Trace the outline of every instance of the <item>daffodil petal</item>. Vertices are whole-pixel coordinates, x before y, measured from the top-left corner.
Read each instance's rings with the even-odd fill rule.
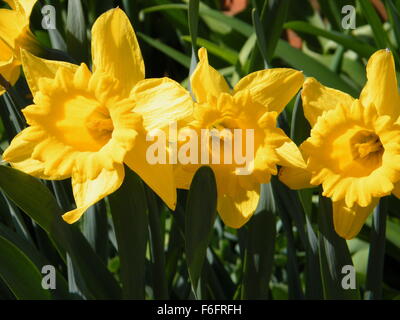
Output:
[[[260,189],[258,183],[254,190],[247,190],[240,187],[239,183],[229,182],[235,184],[235,186],[230,185],[230,189],[234,188],[234,192],[229,194],[218,194],[218,211],[221,218],[226,225],[233,228],[239,228],[243,226],[251,217],[256,209],[259,201],[260,193]]]
[[[35,5],[37,1],[38,0],[18,0],[17,3],[19,3],[22,7],[24,11],[25,16],[28,18],[30,17],[32,10]]]
[[[279,165],[288,167],[301,168],[305,169],[306,167],[307,166],[299,149],[293,141],[288,141],[284,143],[280,147],[275,150],[280,160],[278,163]]]
[[[44,78],[54,79],[58,70],[62,68],[74,73],[78,68],[80,66],[69,63],[60,61],[47,60],[39,58],[31,54],[27,50],[22,50],[21,54],[23,67],[26,79],[34,97],[38,91],[39,93],[39,79]]]
[[[304,114],[311,126],[314,126],[319,116],[321,116],[324,112],[329,110],[334,109],[340,105],[348,106],[350,108],[354,100],[351,96],[338,90],[323,86],[323,85],[313,78],[307,78],[303,85],[302,98]]]
[[[303,73],[296,70],[285,68],[276,68],[272,69],[268,69],[254,72],[246,76],[239,81],[234,88],[233,92],[236,93],[245,90],[249,90],[252,100],[268,109],[268,111],[275,111],[279,114],[287,104],[301,87],[303,83],[304,79]]]
[[[121,186],[124,178],[124,166],[121,164],[115,164],[114,170],[103,169],[95,179],[89,179],[83,171],[85,168],[76,169],[72,175],[72,185],[74,197],[76,202],[77,208],[64,214],[62,217],[66,222],[71,224],[79,220],[80,218],[89,207],[115,191]]]
[[[29,23],[29,20],[25,16],[18,12],[14,10],[4,9],[0,9],[0,39],[4,40],[10,48],[15,48],[17,39],[24,29]]]
[[[131,93],[131,97],[137,102],[133,112],[141,114],[143,118],[145,128],[148,132],[154,129],[161,129],[176,121],[186,122],[190,120],[193,112],[193,101],[189,92],[178,83],[168,78],[163,78],[159,79],[146,79],[139,82],[134,88]]]
[[[176,204],[176,190],[173,173],[173,167],[169,164],[150,164],[146,156],[147,150],[151,143],[138,138],[132,150],[127,153],[124,161],[128,167],[140,176],[143,180],[166,204],[170,208],[174,211]]]
[[[394,60],[392,54],[389,50],[379,50],[370,57],[367,66],[367,83],[361,92],[360,99],[361,103],[365,106],[372,104],[376,106],[379,115],[388,115],[396,119],[399,117],[400,113],[399,104],[400,106],[400,100],[398,92]]]
[[[355,205],[351,207],[347,207],[343,201],[332,202],[334,227],[338,235],[347,240],[349,240],[357,236],[366,220],[380,200],[378,198],[374,198],[369,206],[365,207],[361,207],[355,204]]]
[[[191,88],[198,103],[202,103],[206,102],[209,96],[218,97],[221,93],[226,92],[230,92],[230,88],[224,78],[219,72],[209,65],[207,51],[205,48],[200,48],[198,52],[199,57],[199,61],[190,79]]]
[[[92,29],[92,47],[93,67],[94,71],[99,70],[108,74],[119,80],[124,85],[126,96],[137,82],[144,79],[145,73],[144,63],[138,42],[134,31],[126,14],[121,9],[117,8],[108,11],[101,15],[95,22]]]
[[[15,57],[13,53],[9,47],[0,39],[0,74],[12,85],[14,85],[18,79],[20,74],[20,64]],[[0,84],[0,96],[6,91]]]
[[[19,133],[12,141],[9,147],[4,151],[3,156],[3,160],[8,162],[15,168],[28,174],[45,179],[53,178],[54,177],[45,176],[44,172],[45,168],[44,163],[38,160],[32,158],[32,154],[36,144],[32,141],[35,137],[40,138],[42,134],[35,128],[29,127]]]
[[[310,183],[311,177],[311,173],[307,170],[303,168],[289,167],[282,167],[279,171],[278,176],[279,180],[292,189],[297,190],[308,188],[312,188],[316,186]]]
[[[311,177],[311,173],[307,170],[307,166],[301,153],[297,146],[291,140],[290,142],[286,142],[280,147],[276,149],[276,153],[281,160],[277,163],[283,167],[279,171],[278,176],[279,180],[292,189],[297,190],[305,188],[311,188],[315,186],[310,183]]]

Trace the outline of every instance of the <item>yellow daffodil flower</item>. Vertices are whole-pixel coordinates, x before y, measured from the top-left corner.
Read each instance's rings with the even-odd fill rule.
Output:
[[[400,100],[398,92],[394,61],[391,52],[382,49],[371,56],[367,66],[367,82],[358,100],[347,94],[324,86],[311,77],[304,82],[302,94],[304,113],[312,128],[310,137],[300,146],[307,163],[305,168],[283,168],[280,173],[280,179],[289,186],[296,189],[322,184],[323,195],[333,200],[333,214],[335,230],[343,238],[350,239],[356,236],[381,197],[394,193],[396,196],[400,196],[400,126],[398,120],[400,112]]]
[[[301,165],[301,154],[293,142],[276,125],[277,116],[300,88],[303,82],[303,76],[301,72],[290,69],[270,69],[252,73],[240,80],[232,91],[222,76],[208,64],[207,50],[202,47],[199,51],[199,62],[191,77],[191,85],[196,101],[193,115],[188,127],[199,131],[205,129],[215,129],[233,131],[238,129],[243,131],[242,139],[245,145],[245,129],[254,130],[254,157],[251,165],[253,169],[250,174],[238,174],[237,169],[240,165],[233,160],[231,165],[223,161],[225,154],[222,150],[227,142],[222,136],[218,137],[221,148],[220,152],[221,156],[220,164],[209,164],[215,173],[218,197],[218,211],[225,224],[234,228],[238,228],[245,224],[254,212],[259,201],[260,183],[269,183],[271,175],[277,174],[277,164],[292,165]],[[175,177],[178,188],[188,189],[194,174],[201,165],[195,164],[189,164],[183,165],[178,163],[175,172]],[[228,151],[232,156],[237,151],[234,144]],[[213,152],[209,147],[210,160]],[[217,137],[210,137],[211,141]]]
[[[119,188],[124,178],[124,163],[134,171],[174,210],[176,203],[176,190],[173,180],[172,166],[156,164],[150,165],[146,159],[146,151],[148,144],[142,116],[134,110],[140,103],[134,96],[145,88],[154,95],[156,92],[164,97],[164,104],[168,110],[168,95],[182,97],[178,102],[182,105],[191,100],[189,93],[184,100],[185,92],[174,81],[167,79],[144,79],[144,64],[139,46],[133,29],[125,13],[119,9],[113,9],[98,17],[92,29],[92,43],[93,73],[84,63],[79,66],[64,62],[46,60],[38,58],[23,50],[22,57],[25,75],[34,97],[34,104],[24,108],[23,113],[30,126],[17,135],[2,157],[16,168],[36,177],[53,180],[71,178],[74,197],[76,201],[77,208],[63,215],[65,221],[72,223],[78,220],[87,208]],[[149,109],[152,105],[151,100],[148,96],[146,102]]]
[[[20,54],[20,49],[23,48],[35,54],[39,53],[39,45],[29,27],[29,22],[31,11],[37,0],[6,0],[11,9],[0,9],[0,75],[12,85],[14,85],[19,78],[21,61]],[[0,95],[4,93],[4,88],[0,85]]]

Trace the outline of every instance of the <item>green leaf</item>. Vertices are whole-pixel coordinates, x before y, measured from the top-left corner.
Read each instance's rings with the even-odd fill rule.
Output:
[[[343,46],[347,49],[353,50],[361,56],[367,58],[369,58],[377,49],[368,44],[363,42],[352,36],[341,33],[334,31],[330,31],[318,28],[306,22],[302,21],[293,21],[287,23],[284,25],[285,29],[291,29],[300,32],[311,34],[316,36],[320,36],[331,40]]]
[[[168,299],[167,281],[166,277],[165,262],[164,239],[164,235],[162,232],[161,220],[160,216],[161,214],[159,206],[156,195],[150,188],[146,186],[145,189],[148,205],[149,210],[150,244],[152,260],[153,270],[153,285],[154,297],[156,300],[161,299]]]
[[[320,82],[327,86],[332,87],[345,92],[353,96],[358,96],[359,92],[354,88],[348,84],[338,75],[325,66],[299,50],[292,47],[285,41],[279,40],[277,48],[275,53],[277,57],[279,57],[286,61],[288,64],[295,68],[303,71],[308,76],[317,78]]]
[[[204,19],[211,18],[216,21],[229,27],[236,31],[240,34],[246,37],[250,36],[253,32],[252,26],[245,22],[235,17],[226,15],[217,10],[211,8],[200,2],[199,11],[200,16]],[[149,7],[141,10],[140,14],[144,14],[161,11],[166,11],[170,12],[174,10],[187,10],[189,5],[183,4],[164,4],[166,5],[161,5]]]
[[[307,236],[308,240],[306,248],[306,271],[305,269],[306,283],[305,294],[307,299],[323,299],[323,290],[321,274],[320,267],[319,246],[318,239],[307,216],[306,217],[306,224]]]
[[[392,0],[386,0],[387,5],[386,6],[387,10],[389,14],[389,18],[394,32],[395,40],[396,38],[397,47],[400,48],[400,15]]]
[[[188,69],[190,68],[190,58],[173,48],[167,45],[166,45],[160,41],[152,38],[142,33],[138,32],[137,31],[137,36],[143,40],[151,46],[155,48],[174,60],[182,65]]]
[[[388,198],[386,197],[380,199],[379,205],[375,208],[372,221],[372,228],[368,261],[366,284],[366,291],[365,296],[369,299],[377,300],[382,299],[382,289],[383,279],[386,235],[386,222],[388,207]]]
[[[24,254],[36,267],[39,271],[46,265],[52,265],[32,244],[9,229],[4,226],[0,224],[0,238],[1,238],[10,242]],[[56,288],[50,291],[52,297],[58,299],[66,299],[70,298],[68,290],[68,286],[66,281],[61,273],[56,269]],[[44,275],[40,276],[43,278]]]
[[[41,284],[43,276],[31,260],[15,245],[0,234],[0,276],[10,289],[18,299],[37,300],[51,300],[51,294],[49,290],[43,289]]]
[[[68,49],[69,54],[76,60],[80,62],[84,62],[88,63],[88,46],[86,24],[81,0],[69,0],[68,3],[67,19],[66,26],[66,42]]]
[[[195,52],[197,52],[197,48],[196,44],[198,32],[198,28],[199,10],[199,0],[189,0],[188,14],[189,30],[194,53]]]
[[[224,14],[217,10],[212,9],[200,2],[200,12],[199,12],[201,17],[209,17],[214,19],[230,27],[237,32],[247,38],[251,35],[254,31],[251,25],[235,17]]]
[[[188,5],[186,4],[161,4],[163,5],[158,5],[145,8],[140,11],[139,15],[142,16],[145,14],[157,12],[162,11],[181,10],[188,10]]]
[[[198,37],[197,40],[197,45],[201,47],[205,47],[209,52],[231,64],[235,65],[237,63],[238,59],[238,52],[237,52],[232,49],[225,47],[221,47],[214,43],[202,38]],[[189,42],[191,42],[191,40],[190,36],[181,36],[182,40]]]
[[[88,241],[92,248],[105,264],[107,263],[108,251],[108,238],[105,236],[108,232],[108,224],[106,206],[104,200],[102,200],[89,208],[82,218],[82,230],[84,235]]]
[[[7,208],[13,223],[15,229],[18,234],[22,237],[31,242],[33,241],[30,234],[27,226],[19,210],[12,202],[7,199],[7,197],[3,197],[6,203],[8,208]]]
[[[166,267],[165,265],[166,273],[166,279],[169,291],[170,293],[172,290],[174,279],[177,273],[179,259],[184,251],[184,237],[178,225],[177,216],[180,212],[174,211],[172,218],[171,227],[169,233],[169,238],[167,250],[166,255]]]
[[[55,243],[61,254],[63,253],[62,248],[69,253],[74,264],[78,269],[84,280],[87,287],[94,297],[100,299],[115,299],[120,297],[120,288],[115,280],[104,264],[91,248],[89,244],[80,231],[74,226],[69,225],[61,219],[61,211],[49,189],[44,186],[40,181],[24,173],[6,166],[0,166],[0,189],[20,208],[48,233]]]
[[[261,14],[260,21],[262,22],[265,32],[266,54],[269,62],[272,58],[274,53],[280,37],[282,33],[283,25],[286,20],[288,12],[289,6],[291,0],[275,0],[271,1],[264,1],[264,7]]]
[[[51,44],[52,48],[63,52],[67,52],[67,45],[64,39],[60,33],[57,29],[49,29],[48,31]]]
[[[344,266],[353,266],[353,264],[349,250],[346,242],[347,241],[337,235],[334,229],[333,222],[332,204],[329,198],[327,198],[320,196],[318,221],[319,227],[319,243],[321,270],[325,300],[326,299],[330,300],[335,299],[343,300],[354,299],[360,299],[360,294],[357,288],[355,289],[344,289],[342,285],[342,281],[346,274],[342,274],[342,270]]]
[[[216,215],[217,197],[217,192],[215,179],[213,171],[208,167],[201,167],[195,174],[191,184],[186,206],[185,219],[185,250],[189,273],[193,292],[197,298],[201,298],[200,286],[199,279],[202,271],[207,248],[211,238],[214,223]]]
[[[188,17],[190,37],[191,37],[192,50],[190,66],[189,73],[189,78],[188,89],[193,96],[191,88],[190,77],[194,71],[197,65],[198,60],[197,53],[198,48],[197,47],[198,26],[199,20],[199,0],[189,0]]]
[[[301,239],[305,246],[307,241],[304,226],[305,226],[304,215],[300,202],[294,191],[287,188],[284,184],[280,182],[276,176],[271,177],[271,183],[273,188],[273,192],[279,211],[278,211],[280,215],[287,239],[287,254],[288,258],[287,267],[288,279],[289,299],[303,299],[304,296],[301,285],[297,255],[297,249],[295,245],[295,241],[293,231],[293,221],[298,230]]]
[[[145,272],[146,250],[148,238],[148,211],[143,183],[137,174],[125,166],[125,178],[121,187],[115,192],[109,196],[110,207],[114,225],[121,265],[120,276],[123,288],[123,298],[128,299],[145,299]]]
[[[382,22],[377,13],[371,1],[364,1],[362,0],[358,2],[361,8],[362,12],[368,23],[371,26],[375,41],[378,48],[381,49],[387,48],[389,44],[388,41],[387,34],[383,28]]]
[[[269,68],[270,62],[270,60],[267,51],[266,38],[264,32],[263,27],[256,9],[252,9],[252,16],[253,24],[255,29],[258,46],[264,61],[265,69]]]
[[[309,124],[304,115],[303,107],[302,103],[301,94],[301,90],[297,96],[295,101],[294,108],[292,114],[291,128],[290,137],[298,146],[309,137],[311,128]]]
[[[242,282],[242,299],[267,299],[269,294],[269,283],[274,263],[275,242],[276,234],[276,220],[277,210],[273,194],[271,184],[261,184],[260,200],[258,206],[253,216],[247,225],[247,239],[244,262],[244,270]]]

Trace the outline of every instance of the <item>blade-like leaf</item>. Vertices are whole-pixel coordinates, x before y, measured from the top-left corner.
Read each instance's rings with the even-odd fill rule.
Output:
[[[197,298],[201,298],[199,279],[202,271],[207,248],[210,240],[216,215],[217,193],[215,179],[213,171],[208,167],[201,167],[196,173],[192,181],[187,201],[185,220],[185,250],[189,273],[192,285],[192,290]]]
[[[46,300],[51,299],[51,294],[49,290],[43,289],[41,284],[43,276],[31,260],[17,247],[12,243],[0,235],[0,276],[14,294],[19,299],[25,299]]]
[[[198,37],[197,40],[197,45],[201,47],[205,47],[209,52],[219,57],[229,63],[234,65],[237,63],[238,59],[238,52],[230,48],[225,47],[221,47],[214,43],[202,38]],[[189,42],[191,42],[191,37],[189,36],[181,36],[182,40]]]
[[[385,252],[386,232],[386,223],[388,200],[386,197],[380,199],[379,205],[375,208],[372,221],[372,228],[368,261],[366,284],[366,291],[365,295],[367,299],[378,300],[382,298],[383,273]]]
[[[156,40],[142,33],[138,32],[137,31],[137,36],[143,40],[151,46],[155,48],[182,65],[188,69],[190,68],[190,58],[173,48],[167,45],[158,40]]]
[[[334,299],[344,300],[353,299],[359,299],[360,295],[357,286],[355,289],[349,288],[343,286],[343,279],[348,273],[342,273],[343,268],[346,266],[354,267],[347,244],[345,240],[337,235],[334,229],[333,223],[332,204],[329,198],[327,198],[320,196],[318,221],[319,225],[319,239],[320,259],[324,293],[324,297],[329,300]]]
[[[88,63],[88,47],[86,25],[82,4],[80,0],[69,0],[68,3],[67,19],[66,26],[66,42],[69,54],[76,60],[82,62]]]
[[[294,108],[292,114],[291,128],[290,137],[297,145],[299,145],[310,136],[310,131],[311,129],[309,124],[304,115],[301,96],[301,90],[297,96],[295,101]]]
[[[283,26],[286,20],[290,2],[292,0],[275,0],[271,1],[264,1],[264,7],[261,14],[260,20],[264,27],[265,33],[266,53],[268,61],[271,60],[275,51],[277,44],[282,32]]]
[[[8,241],[14,245],[19,250],[34,264],[39,271],[46,265],[51,265],[51,263],[44,257],[39,252],[31,243],[27,241],[11,230],[0,224],[0,238]],[[70,298],[68,291],[67,283],[62,274],[56,269],[56,277],[55,281],[56,285],[56,288],[51,290],[50,293],[53,298],[62,299],[66,299]]]
[[[82,230],[84,235],[93,249],[103,262],[107,264],[108,250],[108,240],[106,236],[105,236],[108,232],[108,223],[107,218],[106,205],[104,201],[100,201],[88,209],[82,218]]]
[[[145,271],[146,251],[148,236],[148,211],[143,183],[136,173],[126,167],[126,173],[124,182],[118,190],[109,196],[110,207],[114,225],[120,259],[121,269],[120,275],[123,288],[123,297],[126,299],[144,299],[145,295]]]
[[[359,92],[354,88],[345,82],[340,76],[328,69],[328,68],[312,58],[308,56],[299,50],[292,47],[285,41],[279,40],[275,53],[277,57],[280,57],[293,67],[300,70],[303,70],[306,76],[310,76],[315,77],[322,83],[327,86],[332,87],[350,94],[353,96],[358,96]]]
[[[377,50],[368,44],[363,42],[352,36],[341,33],[334,31],[330,31],[321,29],[310,24],[306,22],[300,21],[292,21],[285,24],[284,27],[287,29],[291,29],[300,32],[302,32],[326,38],[336,42],[337,43],[342,45],[346,48],[354,51],[363,57],[368,58]]]
[[[114,278],[100,259],[94,252],[87,241],[79,230],[74,226],[69,225],[61,219],[61,210],[50,191],[38,180],[17,170],[4,166],[0,166],[0,189],[20,208],[27,214],[50,235],[56,244],[57,248],[62,248],[70,254],[72,260],[82,276],[89,291],[98,299],[115,299],[120,297],[120,288]]]
[[[277,209],[270,184],[262,184],[261,187],[260,201],[254,215],[247,225],[247,243],[245,251],[244,267],[244,271],[242,283],[242,299],[268,299],[269,283],[273,267],[275,246],[276,230],[276,221]]]
[[[148,204],[149,211],[150,247],[151,247],[153,271],[153,281],[154,299],[167,299],[168,297],[167,283],[165,265],[164,236],[161,229],[161,214],[156,195],[150,188],[146,186],[145,190]]]
[[[189,0],[188,15],[189,30],[192,44],[194,52],[197,52],[197,48],[196,44],[198,32],[198,28],[199,10],[199,0]]]

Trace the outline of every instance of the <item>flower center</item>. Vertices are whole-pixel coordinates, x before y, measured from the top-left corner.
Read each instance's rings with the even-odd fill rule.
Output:
[[[54,123],[47,124],[48,128],[57,139],[70,146],[77,151],[86,152],[95,152],[101,149],[110,139],[114,128],[112,120],[106,107],[104,106],[92,96],[76,95],[76,96],[58,103],[59,107],[51,112],[50,116]]]
[[[86,121],[86,127],[95,140],[100,141],[104,141],[105,144],[111,137],[114,128],[112,120],[108,111],[105,107],[99,106],[90,114]]]
[[[384,149],[380,140],[378,136],[374,133],[370,131],[366,130],[361,130],[356,133],[350,140],[352,156],[355,161],[360,159],[365,160],[374,160],[371,158],[376,158],[380,159],[383,153]]]
[[[224,144],[224,142],[232,142],[233,139],[234,129],[238,128],[236,121],[232,120],[222,119],[224,120],[219,120],[213,123],[209,128],[211,132],[211,139],[219,139],[222,144]]]

